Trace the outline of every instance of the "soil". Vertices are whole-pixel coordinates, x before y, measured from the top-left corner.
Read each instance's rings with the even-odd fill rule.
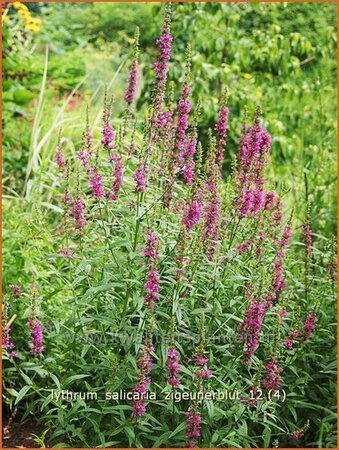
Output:
[[[38,436],[43,432],[42,427],[36,424],[32,419],[27,419],[24,423],[14,420],[9,426],[4,428],[3,435],[3,444],[2,448],[41,448],[41,446],[34,441],[35,436],[34,435]]]

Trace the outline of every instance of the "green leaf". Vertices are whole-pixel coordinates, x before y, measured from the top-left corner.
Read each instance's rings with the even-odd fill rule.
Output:
[[[31,389],[31,386],[24,386],[19,392],[15,400],[15,405],[19,403],[24,397],[27,392]]]
[[[154,443],[153,448],[159,448],[161,445],[162,444],[168,440],[172,433],[171,431],[168,431],[166,432],[158,438],[156,442]]]
[[[77,380],[89,377],[91,375],[81,374],[76,374],[78,375],[73,375],[67,378],[64,382],[64,386],[66,386],[70,384],[72,382],[76,380]]]
[[[56,376],[56,374],[55,376],[52,372],[50,375],[52,379],[55,383],[58,389],[61,390],[61,387],[60,382]]]
[[[271,438],[271,429],[267,427],[266,426],[263,432],[263,444],[264,448],[269,448],[269,446]]]
[[[16,104],[20,105],[24,105],[30,102],[34,97],[34,96],[29,90],[25,89],[16,89],[13,93],[13,99]]]

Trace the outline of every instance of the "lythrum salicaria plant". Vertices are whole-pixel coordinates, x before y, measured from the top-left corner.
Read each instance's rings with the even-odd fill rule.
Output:
[[[114,104],[106,91],[102,119],[101,137],[90,127],[90,111],[76,160],[65,155],[58,146],[55,160],[64,178],[65,200],[65,217],[71,221],[65,236],[72,252],[86,253],[86,247],[94,245],[100,231],[114,275],[121,285],[115,296],[115,309],[123,325],[120,331],[129,330],[133,336],[139,335],[139,343],[128,347],[129,358],[134,358],[131,375],[123,385],[133,393],[130,405],[132,422],[137,429],[157,411],[156,402],[150,400],[150,393],[154,391],[187,393],[189,399],[170,405],[174,430],[185,415],[186,424],[185,441],[189,448],[205,442],[206,401],[201,393],[221,387],[220,381],[228,379],[222,364],[217,364],[224,352],[210,341],[223,326],[223,320],[236,308],[240,323],[233,322],[235,357],[238,374],[245,373],[251,377],[243,386],[242,403],[256,408],[260,401],[251,399],[259,390],[266,391],[272,398],[284,385],[284,364],[312,334],[316,322],[313,303],[308,303],[305,322],[296,321],[293,302],[287,301],[288,284],[284,269],[292,235],[292,217],[284,217],[282,196],[271,188],[265,178],[272,145],[272,136],[262,124],[260,107],[256,109],[252,122],[243,124],[239,142],[238,161],[225,189],[223,168],[230,120],[236,121],[231,112],[231,98],[226,87],[221,99],[214,129],[200,136],[198,132],[200,104],[194,100],[192,50],[188,44],[182,84],[169,86],[168,81],[172,53],[171,8],[168,4],[161,34],[156,42],[158,54],[154,63],[154,83],[145,126],[135,107],[141,68],[139,64],[139,29],[135,35],[134,49],[124,97],[126,105],[123,121],[113,120]],[[230,303],[225,294],[230,287],[230,273],[237,274],[241,281],[233,290],[238,301]],[[306,268],[311,249],[309,225],[302,226],[306,243]],[[196,345],[184,344],[179,337],[184,332],[196,337]]]

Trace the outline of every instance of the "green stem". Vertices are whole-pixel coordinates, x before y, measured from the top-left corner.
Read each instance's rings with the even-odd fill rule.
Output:
[[[136,217],[136,223],[132,249],[134,254],[136,250],[138,240],[138,236],[140,227],[140,222],[141,218],[139,216],[139,208],[141,203],[143,199],[143,194],[138,192],[137,195]],[[120,329],[122,329],[123,328],[125,324],[129,298],[131,289],[130,284],[131,283],[127,282],[126,291],[123,307],[121,325]],[[130,270],[128,279],[129,278],[131,277],[131,272]]]
[[[101,225],[103,229],[107,246],[114,260],[117,267],[119,267],[118,261],[117,260],[110,243],[109,236],[106,229],[104,222],[102,210],[100,201],[98,201],[99,211],[101,223]]]

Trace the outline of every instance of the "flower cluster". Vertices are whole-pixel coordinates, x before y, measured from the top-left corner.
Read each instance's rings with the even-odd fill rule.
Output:
[[[178,351],[174,348],[170,348],[167,355],[168,357],[167,362],[168,372],[168,376],[167,381],[171,386],[176,387],[180,385],[179,373],[180,371],[180,366],[178,363],[179,359],[180,361],[180,356]]]
[[[246,130],[240,141],[240,168],[237,176],[238,190],[238,195],[235,201],[236,208],[242,218],[252,214],[254,218],[257,218],[260,211],[265,210],[271,210],[274,205],[275,196],[273,192],[264,193],[264,183],[263,172],[267,162],[270,149],[271,137],[265,129],[260,126],[259,114],[257,113],[252,127]]]
[[[215,252],[216,246],[216,242],[219,238],[218,227],[219,218],[220,214],[220,196],[216,193],[212,195],[206,207],[205,211],[204,232],[202,238],[203,242],[207,244],[206,250],[208,259],[211,260]]]
[[[134,55],[133,61],[130,69],[127,89],[125,93],[125,100],[128,106],[129,113],[131,113],[131,107],[135,100],[137,90],[138,78],[138,68],[139,46],[139,29],[137,26],[135,34]]]
[[[117,155],[115,155],[115,165],[113,173],[113,182],[110,189],[108,193],[108,198],[111,200],[117,200],[119,197],[119,193],[122,187],[123,183],[123,171],[124,165]]]
[[[278,299],[281,293],[285,290],[287,286],[287,282],[286,281],[283,277],[283,261],[282,257],[278,256],[274,261],[273,263],[274,269],[274,277],[273,286],[275,293],[275,299]]]
[[[63,196],[62,195],[61,202],[66,206],[71,206],[73,205],[75,201],[71,193],[66,189]]]
[[[171,34],[169,33],[164,33],[166,34],[162,34],[160,38],[158,39],[156,43],[158,47],[159,53],[160,51],[159,59],[162,61],[169,61],[171,56],[172,44],[173,38]]]
[[[170,5],[168,3],[166,17],[162,30],[162,34],[156,42],[159,54],[158,59],[154,64],[155,77],[154,88],[154,110],[152,122],[156,130],[159,128],[159,116],[162,112],[162,107],[165,96],[166,84],[169,66],[168,64],[171,57],[173,38],[170,31],[171,14]]]
[[[134,173],[134,178],[136,185],[136,191],[141,193],[145,192],[146,188],[146,176],[147,172],[144,164],[140,163]]]
[[[296,430],[289,434],[288,438],[291,440],[294,439],[294,440],[298,440],[302,438],[309,427],[310,425],[310,423],[308,419],[306,423],[303,427]]]
[[[266,366],[266,377],[262,384],[267,390],[272,390],[274,391],[279,390],[282,380],[280,375],[283,371],[283,370],[279,365],[277,358],[273,358]]]
[[[240,153],[241,175],[242,182],[248,183],[250,180],[256,186],[261,187],[264,180],[262,179],[263,171],[270,148],[271,141],[271,137],[265,129],[260,125],[259,114],[256,115],[253,126],[242,137],[240,144]]]
[[[149,228],[148,227],[145,231],[146,235],[146,245],[143,251],[144,256],[150,261],[157,261],[158,257],[157,253],[158,241],[158,236],[156,232]]]
[[[288,314],[287,310],[283,307],[284,308],[280,308],[276,313],[279,318],[280,322],[282,322],[288,315]]]
[[[30,342],[31,346],[31,353],[34,354],[38,354],[43,352],[44,351],[43,340],[43,328],[41,323],[37,318],[33,318],[28,320],[27,324],[30,329],[31,334],[31,338]]]
[[[277,240],[277,243],[281,248],[286,247],[289,245],[290,240],[292,236],[292,230],[290,226],[288,226],[283,229],[283,230],[281,239]]]
[[[237,243],[235,246],[236,250],[241,254],[243,254],[247,253],[250,249],[253,242],[252,240],[248,239],[246,239],[246,240],[240,243]]]
[[[296,430],[289,435],[289,439],[292,440],[292,439],[299,440],[303,435],[303,434],[302,430],[298,430],[300,429]]]
[[[242,200],[240,210],[241,217],[245,217],[252,213],[253,217],[257,218],[260,211],[264,208],[265,202],[265,196],[261,190],[257,189],[249,189],[243,191],[242,196]]]
[[[297,342],[298,338],[300,334],[298,330],[289,331],[287,339],[284,340],[284,344],[289,350],[293,348]]]
[[[65,156],[62,148],[60,147],[62,146],[58,146],[55,156],[55,162],[59,168],[62,173],[65,174],[67,170],[67,165]]]
[[[195,165],[194,156],[196,152],[197,142],[196,138],[193,135],[191,139],[188,138],[185,145],[185,151],[181,152],[181,154],[179,158],[182,163],[182,173],[183,181],[188,185],[192,185],[194,178],[194,169]]]
[[[249,307],[246,312],[244,320],[240,327],[241,335],[245,343],[246,350],[245,355],[245,363],[248,363],[251,358],[254,354],[259,346],[259,341],[265,315],[267,309],[270,305],[270,302],[261,302],[256,299],[252,299]]]
[[[133,401],[133,416],[144,416],[146,413],[147,403],[145,397],[150,388],[151,380],[150,374],[152,370],[153,366],[153,359],[151,354],[154,350],[154,346],[150,344],[145,346],[137,362],[138,367],[139,371],[138,383],[134,386],[134,392],[137,393],[137,398],[139,399]]]
[[[187,413],[186,411],[186,438],[188,442],[187,443],[188,448],[194,448],[197,444],[197,440],[201,435],[201,424],[202,418],[200,412],[196,411],[193,406]]]
[[[217,145],[216,160],[218,164],[222,164],[224,157],[224,153],[227,141],[228,120],[229,114],[229,110],[226,106],[222,106],[219,112],[218,120],[216,124],[215,128],[217,135]]]
[[[312,234],[312,230],[311,226],[309,222],[308,222],[303,225],[302,224],[302,229],[304,241],[306,246],[306,251],[307,255],[310,255],[312,250],[312,241],[313,243]]]
[[[128,77],[128,83],[127,88],[125,94],[125,100],[127,104],[127,110],[129,116],[132,112],[132,104],[134,103],[137,92],[138,84],[138,77],[139,55],[139,28],[137,27],[135,31],[134,42],[134,56]]]
[[[214,374],[213,373],[211,370],[204,368],[206,369],[201,369],[196,371],[194,375],[196,379],[197,378],[212,378],[210,377]]]
[[[17,356],[17,352],[14,350],[15,346],[12,340],[11,333],[11,325],[7,325],[3,327],[2,332],[2,347],[3,349],[8,351],[11,358],[15,358]]]
[[[335,260],[331,261],[330,260],[329,266],[328,264],[327,270],[332,281],[336,281],[337,279],[337,265]]]
[[[21,296],[22,294],[22,289],[20,285],[18,285],[14,284],[10,286],[11,293],[13,297],[13,298],[17,298]]]
[[[101,132],[102,134],[101,144],[109,151],[113,148],[114,144],[115,136],[115,131],[112,126],[110,122],[110,105],[106,104],[104,108],[103,115],[103,124]]]
[[[303,325],[303,340],[306,341],[308,340],[313,333],[314,329],[315,329],[315,325],[317,321],[317,317],[315,313],[316,312],[310,312],[307,316]]]
[[[202,204],[195,200],[190,203],[190,204],[187,209],[185,209],[183,213],[182,224],[185,225],[187,231],[189,232],[196,223],[201,219],[202,215]]]
[[[87,123],[86,127],[84,131],[82,140],[82,144],[77,154],[77,157],[81,163],[84,167],[88,167],[90,163],[90,161],[93,155],[93,147],[92,149],[93,141],[93,137],[91,132]]]
[[[152,266],[147,275],[147,279],[145,285],[145,289],[146,293],[145,297],[145,301],[149,309],[153,310],[155,307],[156,302],[159,300],[160,282],[160,278],[158,269],[154,266]]]
[[[78,231],[80,235],[86,225],[85,212],[85,203],[83,199],[79,198],[73,205],[70,212],[70,215],[74,221],[75,227]]]
[[[31,13],[25,4],[21,2],[13,2],[13,7],[17,10],[18,14],[23,21],[25,22],[25,26],[26,30],[34,33],[38,33],[40,31],[42,22],[40,18],[35,17],[37,18],[32,17]]]
[[[209,370],[206,366],[208,363],[208,358],[205,357],[201,355],[198,355],[195,359],[195,365],[201,367],[197,370],[196,370],[194,375],[196,379],[204,379],[212,377],[213,374],[211,370]]]
[[[72,251],[68,249],[60,249],[58,253],[58,256],[60,256],[66,259],[74,258],[75,257],[75,253]]]
[[[94,198],[99,199],[103,198],[105,195],[104,187],[103,182],[103,177],[98,173],[97,169],[90,168],[89,171],[90,176],[89,181],[89,185],[92,191],[92,194]]]
[[[138,74],[138,62],[134,61],[131,68],[129,75],[129,81],[127,90],[125,94],[125,100],[128,105],[130,105],[134,102],[136,95],[137,90]]]

